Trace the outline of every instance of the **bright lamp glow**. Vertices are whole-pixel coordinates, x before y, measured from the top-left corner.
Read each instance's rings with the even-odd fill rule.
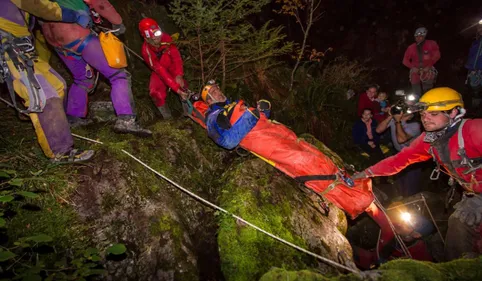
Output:
[[[162,33],[160,30],[156,30],[154,33],[154,36],[159,37],[163,34]]]
[[[409,223],[411,220],[411,214],[407,212],[402,212],[401,215],[401,219],[406,222]]]
[[[414,101],[416,99],[415,95],[411,94],[407,96],[407,100],[410,101]]]
[[[479,24],[481,24],[482,26],[482,18],[480,21],[479,19]]]

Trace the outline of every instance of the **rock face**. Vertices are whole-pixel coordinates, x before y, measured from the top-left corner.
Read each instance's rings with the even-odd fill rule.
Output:
[[[109,273],[106,280],[219,280],[223,278],[227,280],[255,280],[274,266],[297,270],[311,268],[327,273],[337,273],[335,269],[281,243],[226,215],[220,215],[184,194],[121,152],[123,148],[166,176],[190,190],[276,235],[293,243],[330,259],[352,265],[352,250],[344,235],[347,225],[344,213],[332,204],[328,213],[321,207],[317,196],[298,186],[296,182],[254,156],[243,158],[215,146],[208,138],[204,130],[188,120],[177,120],[170,122],[160,122],[150,128],[154,131],[153,139],[138,139],[132,136],[121,136],[113,134],[109,127],[97,129],[87,127],[79,134],[105,141],[107,145],[99,147],[95,159],[77,170],[76,190],[70,199],[80,217],[89,228],[92,240],[99,248],[106,248],[112,243],[124,243],[129,251],[122,260],[108,260],[105,265]]]
[[[317,196],[305,193],[297,187],[297,183],[290,179],[259,159],[253,158],[232,166],[223,176],[225,184],[221,189],[220,204],[229,211],[286,240],[335,261],[346,259],[350,265],[351,257],[351,247],[341,231],[346,231],[346,219],[343,212],[331,204],[329,215],[324,211],[317,202]],[[256,280],[262,274],[274,266],[281,266],[285,268],[304,268],[311,267],[325,273],[334,272],[334,269],[277,241],[227,216],[221,218],[218,238],[223,272],[227,280]]]
[[[87,128],[81,134],[100,139],[109,144],[98,148],[95,159],[77,170],[80,175],[76,190],[71,199],[79,215],[90,228],[93,242],[101,249],[116,241],[125,244],[128,249],[127,257],[121,261],[109,261],[106,265],[109,272],[109,280],[194,280],[205,274],[215,275],[220,270],[215,268],[208,274],[205,269],[197,269],[203,262],[199,260],[200,252],[213,252],[211,261],[217,257],[217,251],[215,237],[215,219],[211,210],[179,192],[171,185],[122,153],[119,149],[124,149],[135,155],[166,176],[208,199],[215,196],[209,184],[216,167],[211,161],[219,159],[222,163],[224,151],[207,151],[216,147],[205,138],[206,144],[201,146],[195,141],[197,132],[203,135],[202,129],[195,131],[194,125],[187,120],[173,124],[165,122],[154,127],[154,137],[150,139],[137,139],[132,136],[121,136],[113,134],[108,126],[98,131]],[[209,155],[209,160],[203,155]],[[114,140],[118,142],[108,142]]]

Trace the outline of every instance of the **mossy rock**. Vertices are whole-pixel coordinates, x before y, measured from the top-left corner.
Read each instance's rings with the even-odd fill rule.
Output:
[[[221,190],[220,203],[222,207],[267,231],[301,247],[333,260],[339,260],[341,253],[347,262],[351,262],[351,247],[348,242],[338,228],[346,229],[346,220],[342,211],[330,204],[331,211],[327,217],[318,204],[317,199],[299,189],[296,183],[292,180],[261,160],[249,157],[249,159],[236,161],[223,176],[224,185]],[[306,255],[263,234],[228,216],[220,216],[220,226],[218,240],[223,272],[227,280],[256,280],[264,273],[274,266],[297,270],[309,268],[315,268],[327,273],[334,273],[334,269],[319,262],[310,256]]]
[[[310,271],[289,271],[277,268],[271,270],[261,277],[260,281],[282,280],[299,281],[310,281],[314,280],[327,281],[333,281],[370,280],[389,281],[393,280],[402,281],[416,281],[420,280],[431,281],[447,281],[482,280],[482,257],[474,259],[461,259],[445,263],[434,264],[434,263],[403,259],[391,261],[381,266],[379,270],[363,272],[363,278],[352,274],[328,277],[318,273]]]

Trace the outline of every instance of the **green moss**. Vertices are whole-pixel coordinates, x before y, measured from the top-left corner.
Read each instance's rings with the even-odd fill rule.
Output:
[[[305,270],[301,271],[288,271],[280,268],[276,268],[271,270],[267,273],[263,275],[259,281],[276,281],[280,280],[299,281],[327,281],[332,279],[327,278],[322,275],[309,271]]]
[[[423,262],[414,260],[402,259],[391,261],[385,264],[378,270],[380,276],[375,280],[386,281],[392,280],[403,281],[463,281],[482,280],[482,257],[475,259],[462,259],[449,262],[436,264],[428,262]],[[329,278],[318,273],[307,271],[289,271],[277,268],[271,270],[262,276],[260,281],[282,280],[299,281],[325,280],[336,281],[350,281],[361,280],[355,275],[351,274],[345,275],[341,275]]]
[[[343,235],[347,235],[346,234],[348,227],[347,219],[345,214],[342,210],[338,210],[337,216],[338,214],[338,221],[337,228]]]
[[[296,250],[286,246],[259,232],[252,228],[248,227],[241,222],[237,222],[229,216],[221,216],[218,240],[222,262],[222,270],[227,280],[256,280],[273,266],[295,269],[305,268],[310,264],[310,260]],[[257,160],[249,160],[244,163],[237,164],[235,168],[226,173],[226,184],[223,188],[220,200],[222,206],[226,207],[228,211],[240,216],[259,227],[301,247],[306,247],[305,243],[301,238],[294,234],[290,227],[290,217],[293,211],[288,199],[284,201],[278,201],[269,189],[293,188],[280,186],[269,186],[267,178],[261,178],[257,176],[258,173],[246,172],[251,169],[249,163]],[[267,165],[269,172],[260,172],[260,174],[275,172]],[[264,185],[258,185],[261,181]]]
[[[420,280],[434,281],[455,280],[482,280],[482,257],[475,259],[462,259],[449,262],[436,264],[432,263],[413,260],[395,260],[383,265],[380,269],[383,270],[383,276],[382,280],[399,280],[403,281]]]

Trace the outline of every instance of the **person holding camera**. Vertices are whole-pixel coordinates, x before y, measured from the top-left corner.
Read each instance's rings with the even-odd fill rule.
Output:
[[[412,141],[422,133],[420,123],[416,121],[413,121],[414,115],[413,113],[409,113],[403,112],[403,108],[397,104],[390,107],[389,113],[386,119],[381,122],[376,128],[376,133],[381,134],[390,128],[391,136],[393,145],[397,152],[399,152],[404,148],[409,146]],[[406,197],[410,196],[419,192],[421,188],[419,183],[421,175],[421,169],[417,164],[400,172],[397,178],[397,182],[401,196]]]
[[[464,191],[461,201],[454,205],[455,212],[448,218],[448,228],[445,241],[445,254],[447,261],[459,258],[466,254],[470,256],[482,254],[482,235],[482,125],[482,119],[463,119],[466,112],[461,94],[450,88],[442,87],[430,90],[421,97],[417,106],[420,111],[421,119],[425,131],[411,143],[409,147],[405,148],[399,153],[380,162],[351,177],[355,180],[362,178],[394,175],[412,164],[432,159],[436,162],[437,166],[432,173],[431,179],[438,179],[441,172],[446,173],[452,178],[451,182],[457,182]]]

